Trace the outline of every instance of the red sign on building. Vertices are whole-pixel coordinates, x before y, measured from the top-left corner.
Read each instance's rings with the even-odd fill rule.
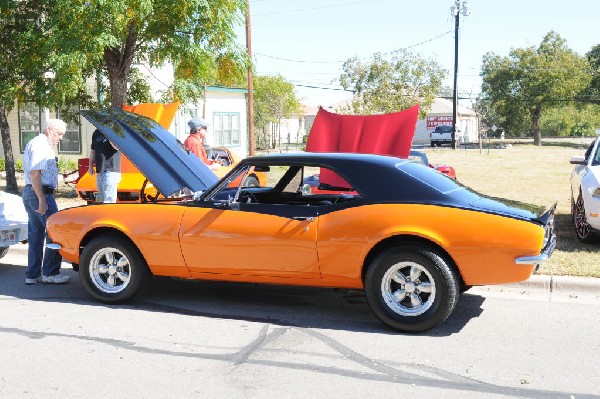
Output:
[[[453,120],[452,116],[428,116],[427,119],[427,127],[428,129],[432,129],[439,125],[452,125],[452,120]]]

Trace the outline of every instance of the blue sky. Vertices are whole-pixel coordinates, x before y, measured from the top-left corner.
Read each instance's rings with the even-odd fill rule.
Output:
[[[341,88],[337,82],[343,62],[349,58],[357,56],[367,61],[375,52],[388,53],[405,47],[425,58],[432,58],[448,71],[446,85],[452,86],[454,58],[454,20],[449,11],[455,0],[306,0],[300,1],[278,0],[251,0],[252,51],[257,73],[263,75],[281,74],[297,86],[297,93],[304,103],[311,105],[327,105],[348,97],[350,93],[332,89]],[[489,51],[506,56],[512,48],[520,48],[539,45],[545,34],[553,30],[566,39],[568,46],[582,56],[600,41],[600,0],[573,0],[569,2],[553,0],[467,0],[471,15],[460,18],[458,90],[461,95],[469,93],[476,95],[480,89],[479,72],[483,55]],[[317,89],[302,86],[315,86],[323,89]]]

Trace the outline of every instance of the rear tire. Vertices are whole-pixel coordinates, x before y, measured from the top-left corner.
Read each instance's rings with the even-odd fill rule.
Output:
[[[600,241],[600,237],[597,231],[592,228],[587,221],[584,203],[581,191],[574,205],[572,213],[575,227],[575,231],[577,236],[579,240],[585,243],[596,243]]]
[[[8,245],[7,247],[0,247],[0,259],[7,255],[9,249]]]
[[[113,234],[105,234],[97,237],[85,246],[82,253],[79,271],[80,277],[86,291],[94,298],[105,303],[121,303],[131,298],[139,291],[142,284],[148,280],[150,274],[146,263],[137,248],[124,238]]]
[[[457,302],[459,294],[459,283],[448,263],[435,249],[421,245],[402,245],[386,251],[377,256],[368,268],[365,280],[365,291],[368,302],[373,312],[382,322],[395,329],[405,332],[421,332],[434,328],[446,320],[453,310]]]

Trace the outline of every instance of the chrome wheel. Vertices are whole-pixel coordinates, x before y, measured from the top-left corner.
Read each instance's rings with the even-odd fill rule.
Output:
[[[455,306],[459,295],[459,282],[445,256],[440,253],[438,249],[425,244],[408,243],[397,245],[382,252],[369,264],[365,277],[365,293],[370,307],[375,315],[382,321],[391,327],[406,332],[422,332],[437,326],[447,319]]]
[[[425,267],[415,262],[406,261],[397,263],[391,266],[384,275],[381,281],[381,292],[384,300],[388,307],[394,312],[402,316],[417,316],[422,314],[428,310],[432,305],[435,299],[436,293],[436,289],[433,277]]]
[[[128,287],[131,276],[131,267],[130,262],[123,252],[116,248],[111,247],[107,247],[101,249],[94,253],[89,263],[89,274],[91,281],[97,289],[105,293],[113,294],[122,292]]]

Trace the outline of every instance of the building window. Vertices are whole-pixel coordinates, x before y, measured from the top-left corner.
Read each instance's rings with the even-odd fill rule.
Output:
[[[28,142],[35,137],[41,132],[41,108],[34,103],[30,102],[31,103],[19,103],[18,108],[19,127],[20,137],[20,152],[23,153]]]
[[[78,107],[71,107],[71,108],[57,111],[57,117],[63,119],[67,124],[67,129],[65,134],[58,144],[58,152],[61,154],[81,154],[81,135],[79,109]]]
[[[225,146],[240,146],[240,113],[224,112],[215,112],[213,115],[213,129],[214,145]]]

